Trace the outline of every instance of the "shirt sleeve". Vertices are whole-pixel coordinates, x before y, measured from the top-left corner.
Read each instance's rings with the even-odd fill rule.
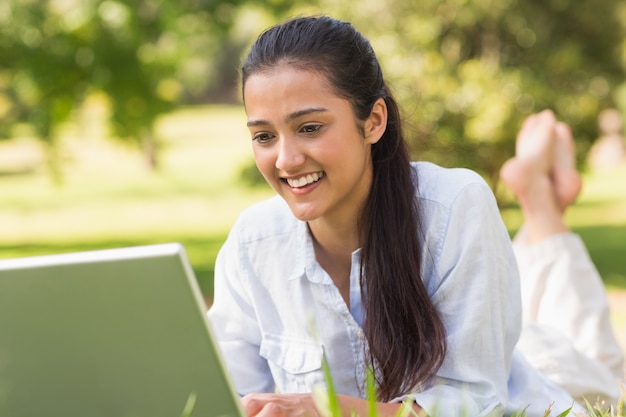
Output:
[[[480,416],[495,413],[501,415],[507,403],[507,383],[512,354],[521,329],[521,310],[519,278],[510,240],[491,191],[485,183],[473,182],[462,188],[448,206],[437,203],[425,203],[429,223],[426,227],[424,265],[424,280],[433,302],[446,328],[447,355],[435,378],[426,388],[410,395],[428,414],[442,417],[464,415]]]
[[[222,354],[235,387],[240,396],[255,392],[274,392],[275,385],[266,360],[259,355],[261,339],[261,333],[253,306],[248,293],[247,277],[243,271],[242,263],[243,249],[237,237],[237,225],[231,231],[226,241],[220,250],[216,259],[214,281],[214,302],[209,310],[208,315],[214,335],[221,349]]]

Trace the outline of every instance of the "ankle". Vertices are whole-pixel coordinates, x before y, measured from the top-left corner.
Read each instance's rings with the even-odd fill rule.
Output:
[[[546,238],[556,234],[565,233],[569,231],[563,218],[563,212],[560,207],[550,178],[546,177],[542,177],[532,183],[532,186],[527,189],[525,193],[518,195],[518,198],[525,221],[527,233],[527,241],[529,244],[536,243]]]

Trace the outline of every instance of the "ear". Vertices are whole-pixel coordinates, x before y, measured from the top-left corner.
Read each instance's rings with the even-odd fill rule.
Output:
[[[364,124],[365,139],[369,144],[373,144],[377,143],[386,131],[387,121],[388,116],[386,103],[383,98],[378,98],[374,104],[371,112]]]

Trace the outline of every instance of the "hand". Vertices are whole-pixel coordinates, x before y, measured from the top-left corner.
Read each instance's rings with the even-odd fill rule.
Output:
[[[320,417],[311,394],[255,394],[247,394],[242,400],[243,407],[247,417]]]
[[[249,394],[242,398],[243,407],[247,417],[322,417],[322,415],[316,406],[312,394]],[[368,416],[370,406],[367,400],[338,394],[337,399],[343,416]],[[377,403],[378,416],[397,416],[402,407],[407,405],[403,403]],[[408,406],[413,409],[413,415],[424,415],[421,407],[411,401]]]

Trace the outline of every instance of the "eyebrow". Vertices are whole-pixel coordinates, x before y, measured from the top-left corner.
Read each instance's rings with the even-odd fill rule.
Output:
[[[286,117],[286,121],[291,121],[298,118],[308,114],[328,112],[328,109],[319,107],[312,108],[308,108],[304,109],[291,113]],[[246,123],[248,127],[268,125],[270,124],[269,121],[263,120],[251,120]]]

